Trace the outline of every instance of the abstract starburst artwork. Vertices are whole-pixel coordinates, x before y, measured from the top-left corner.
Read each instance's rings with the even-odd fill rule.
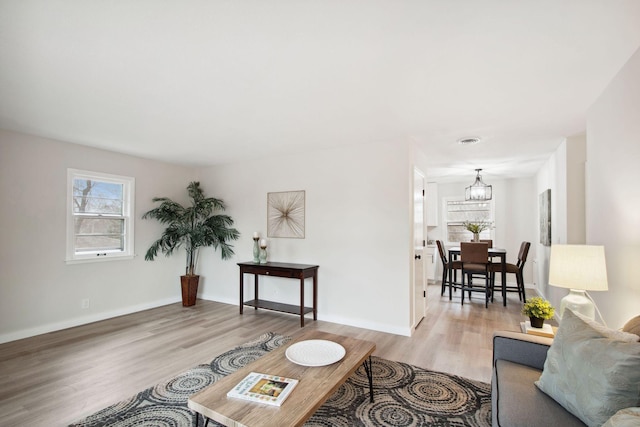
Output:
[[[267,233],[268,237],[284,238],[305,238],[305,191],[290,191],[288,192],[272,192],[267,194]]]

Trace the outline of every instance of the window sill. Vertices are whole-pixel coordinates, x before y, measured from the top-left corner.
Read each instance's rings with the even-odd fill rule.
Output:
[[[108,255],[104,256],[99,256],[82,258],[70,259],[66,259],[65,262],[67,264],[79,264],[88,263],[103,262],[125,260],[130,260],[135,258],[135,255]]]

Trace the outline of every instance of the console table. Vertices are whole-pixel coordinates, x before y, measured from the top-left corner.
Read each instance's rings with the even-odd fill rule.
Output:
[[[289,263],[269,262],[262,264],[251,262],[237,263],[240,268],[240,279],[239,283],[240,295],[240,314],[243,314],[243,305],[252,306],[256,309],[260,308],[293,314],[300,314],[300,319],[301,327],[304,327],[304,316],[308,313],[313,313],[313,320],[317,320],[317,273],[319,266],[315,265],[310,265]],[[259,299],[259,275],[287,278],[299,279],[300,289],[300,305],[298,306]],[[254,300],[244,301],[244,274],[254,274]],[[313,307],[304,307],[304,284],[306,278],[313,278]]]

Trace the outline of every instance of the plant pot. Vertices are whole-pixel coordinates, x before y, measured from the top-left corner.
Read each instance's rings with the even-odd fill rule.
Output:
[[[181,277],[182,303],[183,307],[192,306],[196,304],[196,299],[199,281],[199,275],[183,275]]]
[[[544,324],[544,320],[546,319],[534,317],[530,317],[530,321],[531,327],[536,328],[542,328]]]

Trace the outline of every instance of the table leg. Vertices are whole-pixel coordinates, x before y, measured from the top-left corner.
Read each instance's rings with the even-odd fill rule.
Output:
[[[447,281],[448,279],[449,293],[449,299],[451,302],[452,298],[452,291],[453,285],[452,278],[453,270],[452,266],[451,255],[449,255],[448,272]]]
[[[242,269],[240,269],[240,274],[239,291],[240,295],[239,296],[239,311],[242,316],[243,313],[244,297],[243,286],[243,282],[244,274]]]
[[[371,356],[369,356],[367,360],[364,361],[363,365],[365,369],[368,378],[369,384],[370,398],[370,402],[373,403],[374,402],[373,387],[373,378],[372,367]]]
[[[256,311],[258,308],[258,300],[259,302],[258,288],[259,276],[258,274],[254,274],[254,292],[255,300],[256,304],[254,308]]]
[[[505,306],[507,305],[506,290],[506,253],[501,255],[501,267],[502,273],[501,271],[502,288],[503,306],[507,307]]]
[[[199,427],[200,421],[200,417],[201,415],[197,412],[194,411],[195,419],[195,427]],[[202,417],[204,421],[204,427],[207,427],[209,422],[209,418],[203,415],[202,416]]]
[[[301,327],[304,327],[304,277],[301,273],[300,280],[300,319]]]
[[[313,321],[317,320],[317,268],[314,272],[313,277]]]

